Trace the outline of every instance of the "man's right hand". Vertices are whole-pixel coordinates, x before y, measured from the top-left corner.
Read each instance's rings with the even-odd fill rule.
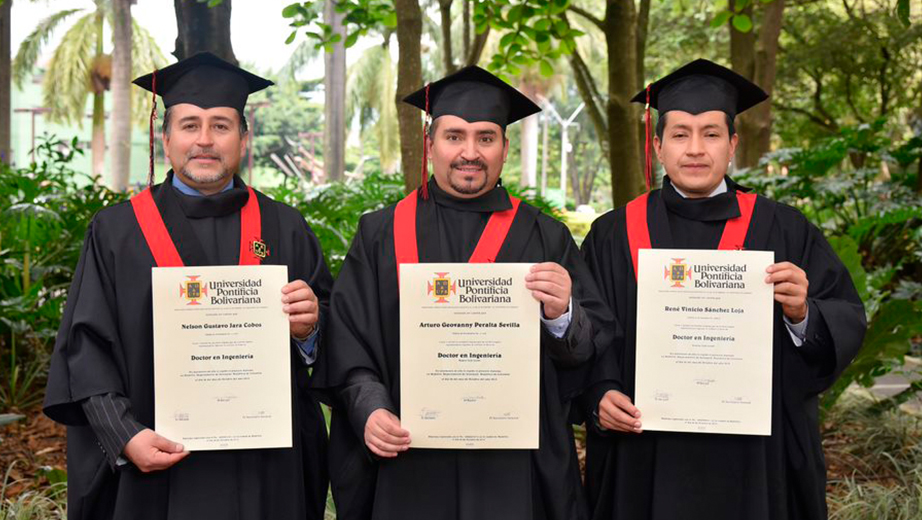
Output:
[[[124,455],[141,471],[145,473],[167,469],[187,456],[189,452],[184,450],[182,445],[166,439],[150,429],[144,429],[133,437],[126,445],[123,451]]]
[[[364,441],[371,452],[380,457],[387,458],[395,458],[399,453],[409,449],[410,441],[410,432],[401,428],[400,419],[386,409],[380,408],[372,412],[365,424],[364,434]]]
[[[598,415],[600,424],[604,429],[632,433],[640,433],[642,430],[642,425],[639,419],[641,415],[640,410],[633,405],[630,398],[624,394],[615,390],[609,390],[601,399],[598,406]]]

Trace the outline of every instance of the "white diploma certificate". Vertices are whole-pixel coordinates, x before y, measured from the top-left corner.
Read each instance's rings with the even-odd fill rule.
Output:
[[[525,278],[532,264],[510,263],[425,263],[400,265],[400,382],[402,427],[411,432],[411,448],[502,449],[538,449],[539,442],[540,306],[525,285]]]
[[[265,448],[287,448],[292,446],[291,388],[289,322],[282,308],[281,289],[287,282],[287,266],[195,266],[197,267],[152,268],[154,348],[155,430],[170,440],[181,443],[189,451]]]
[[[641,249],[639,254],[636,355],[635,403],[642,413],[643,430],[758,435],[771,435],[773,285],[765,283],[766,268],[774,262],[774,252],[743,251]]]

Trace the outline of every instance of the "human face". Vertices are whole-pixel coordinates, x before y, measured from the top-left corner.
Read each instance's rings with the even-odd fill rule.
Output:
[[[201,108],[195,105],[183,103],[175,105],[171,108],[169,132],[163,135],[165,153],[170,162],[174,172],[180,176],[183,182],[207,195],[219,192],[239,169],[241,159],[246,150],[247,134],[241,135],[239,114],[235,109],[228,107]]]
[[[721,182],[726,174],[738,141],[738,135],[729,136],[725,113],[718,111],[710,111],[694,115],[681,111],[668,111],[662,140],[658,137],[653,139],[658,159],[665,169],[673,185],[691,198],[707,197]]]
[[[436,130],[429,144],[429,152],[432,162],[434,176],[439,187],[451,195],[460,198],[474,198],[491,190],[496,185],[508,152],[508,140],[504,139],[501,127],[495,123],[482,121],[470,123],[457,116],[445,115],[436,119]]]

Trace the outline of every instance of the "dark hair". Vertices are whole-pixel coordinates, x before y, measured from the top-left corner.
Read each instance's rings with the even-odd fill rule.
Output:
[[[666,117],[668,114],[668,112],[658,116],[658,118],[655,129],[656,136],[662,141],[665,127],[666,125]],[[729,138],[736,134],[734,123],[732,118],[728,114],[724,113],[725,117],[726,124],[728,128],[729,132]]]
[[[165,110],[161,127],[162,133],[169,137],[170,134],[170,127],[172,112],[172,107],[170,107]],[[248,132],[248,123],[243,113],[238,110],[237,113],[238,113],[240,122],[239,127],[239,132],[241,137]]]
[[[440,118],[435,118],[428,127],[428,136],[430,140],[434,139],[434,136],[437,130],[438,124],[438,119]],[[501,134],[504,141],[506,140],[505,127],[501,127]]]

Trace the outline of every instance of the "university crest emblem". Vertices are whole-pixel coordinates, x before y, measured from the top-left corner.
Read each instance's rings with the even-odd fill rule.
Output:
[[[456,285],[450,278],[448,272],[443,272],[441,273],[435,273],[436,276],[431,283],[427,283],[428,289],[427,294],[434,295],[436,298],[435,303],[449,303],[448,297],[452,294],[456,294]]]
[[[673,258],[673,263],[665,267],[664,278],[673,284],[671,287],[676,288],[684,288],[683,283],[692,279],[692,268],[685,264],[683,258]]]
[[[200,280],[200,276],[194,275],[196,276],[187,276],[188,279],[180,284],[180,297],[184,297],[188,301],[187,305],[200,305],[199,300],[205,296],[207,296],[207,286],[204,281]]]

